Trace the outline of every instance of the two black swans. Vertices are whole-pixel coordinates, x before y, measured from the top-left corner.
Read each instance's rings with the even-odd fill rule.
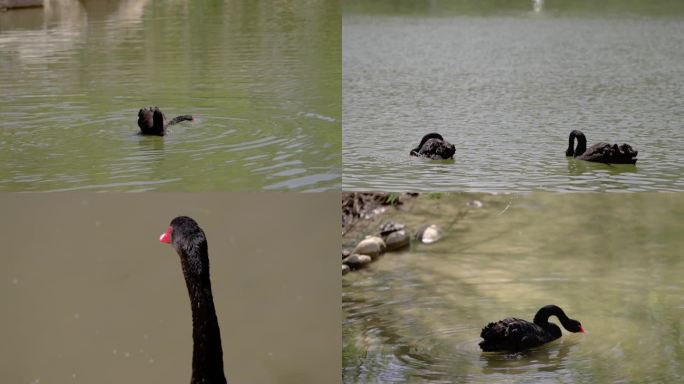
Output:
[[[423,137],[419,145],[410,151],[410,155],[429,158],[435,160],[439,160],[452,159],[455,153],[455,146],[447,141],[438,133],[429,133]]]
[[[555,305],[548,305],[541,308],[535,315],[533,322],[529,322],[518,318],[507,318],[494,323],[490,323],[483,328],[480,335],[484,340],[479,343],[480,348],[485,352],[496,351],[518,351],[539,346],[562,337],[561,329],[556,325],[548,322],[549,316],[555,316],[558,318],[565,329],[571,332],[586,332],[579,321],[568,318],[562,309]]]
[[[223,355],[219,328],[213,300],[209,272],[208,247],[204,232],[192,218],[184,216],[180,216],[173,219],[166,231],[160,237],[160,242],[171,244],[180,257],[183,272],[191,303],[193,330],[193,352],[191,384],[226,383],[223,367]]]
[[[141,134],[146,135],[153,135],[162,136],[166,133],[166,128],[174,124],[184,121],[192,121],[195,119],[190,115],[184,115],[178,116],[169,121],[165,121],[164,115],[157,106],[153,107],[145,107],[139,110],[138,117],[138,124]]]
[[[566,152],[566,156],[572,156],[578,159],[593,162],[597,162],[611,164],[636,164],[638,151],[636,151],[629,145],[624,143],[620,145],[615,144],[611,145],[607,143],[602,142],[595,144],[586,149],[586,137],[580,130],[572,130],[569,136],[569,144]],[[577,138],[577,147],[574,149],[574,142]]]

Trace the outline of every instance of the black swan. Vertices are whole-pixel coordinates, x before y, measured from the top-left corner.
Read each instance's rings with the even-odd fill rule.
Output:
[[[191,384],[208,383],[226,383],[223,367],[223,355],[219,328],[212,295],[210,279],[207,241],[204,232],[192,218],[184,216],[180,216],[173,219],[166,231],[160,237],[160,242],[172,244],[180,257],[183,272],[191,303],[193,330],[193,352]]]
[[[561,329],[556,325],[548,322],[549,316],[555,316],[558,318],[565,329],[571,332],[585,332],[579,321],[568,318],[562,309],[555,305],[548,305],[541,308],[536,314],[532,323],[518,318],[507,318],[494,323],[490,323],[483,328],[480,335],[484,340],[479,343],[480,348],[485,352],[494,351],[517,351],[535,347],[552,341],[561,337]]]
[[[576,130],[572,130],[569,136],[569,144],[566,152],[566,156],[572,156],[578,159],[593,162],[620,164],[636,164],[638,151],[636,151],[629,145],[624,143],[620,145],[615,144],[611,145],[607,143],[601,142],[593,145],[587,149],[586,146],[586,138],[582,131]],[[578,143],[576,148],[574,148],[574,139],[577,138]]]
[[[193,121],[193,116],[189,115],[184,115],[178,116],[167,122],[165,121],[164,116],[158,107],[145,107],[140,109],[138,115],[138,124],[141,134],[146,135],[152,135],[163,136],[168,126],[184,121]]]
[[[441,135],[437,133],[429,133],[423,137],[419,145],[410,151],[410,155],[429,158],[435,160],[452,159],[455,152],[455,146],[443,139]]]

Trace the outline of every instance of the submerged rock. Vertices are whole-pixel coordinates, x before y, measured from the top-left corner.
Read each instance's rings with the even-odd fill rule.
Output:
[[[442,232],[440,228],[433,224],[423,225],[416,233],[416,238],[420,241],[425,244],[430,244],[440,240],[442,236]]]
[[[386,251],[386,247],[385,243],[382,238],[375,236],[369,236],[360,242],[359,242],[352,252],[352,257],[354,253],[355,254],[367,255],[374,259]]]
[[[468,202],[465,204],[469,207],[474,208],[480,208],[484,205],[483,204],[481,201],[477,200],[472,200]]]
[[[371,262],[372,258],[367,255],[353,254],[342,260],[342,263],[346,265],[352,269],[358,269],[363,267]],[[343,272],[344,274],[344,267]]]

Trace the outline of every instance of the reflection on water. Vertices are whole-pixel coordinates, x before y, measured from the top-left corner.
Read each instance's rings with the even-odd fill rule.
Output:
[[[343,276],[343,382],[466,382],[486,383],[573,382],[678,382],[684,379],[684,335],[682,331],[684,285],[681,273],[684,263],[681,257],[684,198],[678,194],[567,194],[537,193],[504,195],[449,194],[440,196],[424,195],[393,212],[355,229],[342,240],[349,247],[388,218],[399,221],[414,229],[425,223],[434,223],[445,229],[445,239],[432,245],[413,244],[410,250],[385,255],[368,269]],[[570,317],[580,320],[588,333],[580,334],[564,333],[563,338],[530,351],[506,354],[482,353],[478,346],[480,329],[489,322],[512,316],[531,320],[541,306],[552,303],[562,306]],[[466,202],[476,198],[484,202],[483,208],[471,208]]]
[[[455,1],[451,2],[407,1],[346,2],[343,23],[343,67],[344,71],[343,188],[353,190],[457,190],[461,191],[600,190],[684,190],[684,163],[680,143],[684,141],[681,107],[674,101],[684,99],[683,74],[680,63],[684,62],[682,21],[684,8],[679,2],[660,1],[606,2],[563,1],[545,2],[539,12],[534,12],[531,0],[509,1]],[[584,164],[585,172],[568,172],[564,154],[570,130],[583,129],[590,145],[599,141],[629,143],[640,152],[636,167],[613,168],[602,164]],[[408,157],[408,152],[425,133],[437,131],[457,146],[453,164],[445,165]]]
[[[217,2],[208,4],[180,1],[158,3],[147,1],[86,2],[51,0],[44,9],[29,9],[0,13],[0,121],[0,190],[182,190],[187,191],[276,189],[329,190],[340,186],[340,16],[337,2],[325,1],[299,5],[281,1],[268,5],[239,1]],[[182,114],[194,114],[198,121],[176,125],[157,148],[151,164],[146,163],[151,153],[144,150],[135,134],[138,108],[157,104],[169,118]]]
[[[338,383],[341,369],[339,260],[323,256],[339,250],[337,193],[297,194],[206,194],[198,193],[92,194],[74,192],[65,194],[0,194],[0,231],[4,250],[0,256],[0,288],[2,344],[0,351],[0,383],[188,383],[190,378],[192,355],[192,322],[188,296],[178,256],[171,247],[157,240],[173,217],[181,213],[196,218],[207,235],[211,266],[212,289],[221,330],[225,371],[230,383]]]

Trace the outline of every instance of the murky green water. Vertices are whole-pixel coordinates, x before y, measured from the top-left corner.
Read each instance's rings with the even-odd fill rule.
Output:
[[[389,217],[414,228],[423,223],[436,223],[446,230],[442,241],[431,245],[413,244],[411,250],[387,254],[365,270],[343,276],[343,381],[349,383],[402,382],[441,382],[512,383],[681,382],[684,378],[684,262],[681,251],[684,247],[684,198],[678,194],[564,194],[538,193],[503,195],[448,195],[436,200],[424,195],[395,212],[380,217],[368,228],[358,227],[343,240],[347,247]],[[563,307],[571,318],[579,319],[588,332],[584,334],[564,334],[562,338],[535,350],[517,354],[483,354],[478,347],[480,329],[488,322],[512,316],[530,320],[541,306],[553,303]],[[465,203],[475,197],[485,203],[482,208],[469,208]]]
[[[407,1],[345,2],[343,21],[343,164],[343,188],[353,190],[454,190],[458,191],[603,190],[684,190],[684,164],[680,143],[684,141],[682,101],[684,92],[684,5],[671,1],[516,1]],[[629,143],[640,152],[637,167],[611,166],[566,160],[564,152],[571,129],[583,129],[590,144],[602,141]],[[456,146],[455,162],[444,164],[411,158],[407,155],[425,133],[439,131]]]
[[[108,2],[51,0],[44,9],[16,10],[0,14],[0,190],[139,190],[208,191],[273,189],[324,190],[340,188],[340,118],[341,62],[339,2],[323,0],[303,3],[232,1],[191,2],[113,1]],[[158,105],[169,118],[181,114],[195,114],[197,121],[174,126],[166,138],[137,136],[137,111],[141,106]]]

